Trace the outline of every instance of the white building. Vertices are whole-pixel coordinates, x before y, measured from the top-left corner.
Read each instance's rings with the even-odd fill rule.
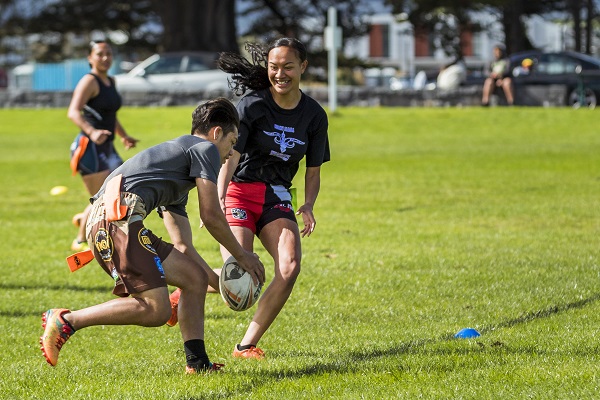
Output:
[[[344,54],[349,57],[357,57],[375,62],[385,67],[391,67],[397,70],[400,74],[412,77],[420,70],[436,70],[452,60],[443,51],[434,45],[434,39],[428,33],[415,33],[412,25],[406,19],[404,15],[378,14],[366,18],[366,22],[371,26],[369,34],[357,39],[347,40],[344,47]],[[501,23],[495,20],[492,15],[486,14],[476,15],[476,20],[490,28],[483,32],[468,32],[463,34],[465,61],[468,67],[475,70],[486,68],[493,59],[493,49],[494,45],[505,42]],[[563,25],[545,20],[538,16],[526,20],[526,27],[529,38],[536,47],[545,51],[560,51],[572,47],[572,41],[570,31]]]

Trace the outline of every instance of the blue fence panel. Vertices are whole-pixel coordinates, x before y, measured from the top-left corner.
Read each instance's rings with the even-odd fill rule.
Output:
[[[39,63],[35,65],[33,76],[33,90],[38,91],[55,91],[62,90],[65,86],[65,81],[64,66],[61,64],[49,63],[39,64]]]
[[[79,59],[75,60],[67,60],[61,63],[35,63],[33,71],[33,85],[32,89],[35,91],[72,91],[83,76],[90,71],[90,67],[88,63],[87,59]],[[119,71],[114,64],[109,71],[109,75],[113,75]]]
[[[74,89],[81,78],[90,71],[90,67],[86,58],[81,60],[68,60],[64,62],[65,66],[65,71],[66,79],[65,86],[66,86],[64,90],[72,91]]]

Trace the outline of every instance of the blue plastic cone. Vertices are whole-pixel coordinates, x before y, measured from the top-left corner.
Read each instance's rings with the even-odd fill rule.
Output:
[[[462,339],[466,339],[475,338],[481,336],[481,335],[476,329],[472,328],[464,328],[457,332],[454,336],[456,338]]]

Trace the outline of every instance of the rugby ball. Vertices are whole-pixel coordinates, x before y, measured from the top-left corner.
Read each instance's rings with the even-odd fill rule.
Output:
[[[231,255],[225,262],[221,270],[219,284],[220,293],[227,306],[235,311],[243,311],[248,309],[257,302],[261,294],[262,284],[255,285],[253,280],[249,273],[240,267],[235,258]]]

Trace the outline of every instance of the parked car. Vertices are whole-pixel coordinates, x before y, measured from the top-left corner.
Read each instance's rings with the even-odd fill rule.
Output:
[[[600,98],[600,59],[583,54],[569,51],[555,52],[526,51],[510,55],[510,70],[513,74],[513,80],[515,92],[515,103],[523,105],[543,105],[550,100],[558,103],[575,107],[585,107],[594,108]],[[524,59],[529,59],[533,61],[533,66],[527,74],[517,73]]]
[[[216,68],[216,53],[197,52],[187,53],[173,53],[155,54],[143,61],[125,74],[119,74],[115,76],[118,90],[122,92],[186,92],[209,91],[228,91],[228,74]]]

